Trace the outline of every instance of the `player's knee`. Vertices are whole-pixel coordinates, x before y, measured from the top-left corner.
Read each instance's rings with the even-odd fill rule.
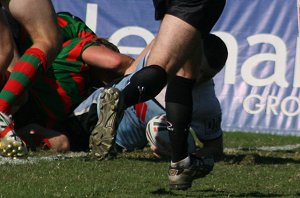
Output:
[[[148,89],[152,88],[154,90],[159,90],[159,92],[160,92],[162,88],[166,85],[167,81],[167,74],[165,70],[161,67],[157,65],[151,65],[146,67],[145,67],[138,72],[130,79],[131,83],[138,83],[145,87],[148,87]]]
[[[145,67],[133,75],[131,79],[130,80],[130,85],[132,86],[128,86],[123,90],[131,90],[131,95],[134,95],[127,98],[131,98],[126,101],[127,106],[131,106],[132,104],[133,103],[135,104],[137,98],[140,100],[138,102],[142,101],[146,101],[156,96],[163,89],[167,82],[167,74],[165,70],[161,67],[157,65],[153,65]]]
[[[38,48],[42,50],[48,57],[48,61],[52,62],[60,51],[62,46],[62,35],[59,33],[55,31],[52,33],[47,34],[49,35],[37,36],[34,38],[33,39],[33,45]]]

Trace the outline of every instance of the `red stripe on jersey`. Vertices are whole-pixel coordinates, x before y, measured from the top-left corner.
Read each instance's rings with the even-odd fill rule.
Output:
[[[85,78],[82,76],[74,73],[70,73],[70,77],[71,76],[73,80],[76,84],[77,85],[79,90],[79,94],[80,96],[84,96],[85,94],[86,89],[85,82]]]
[[[67,40],[69,41],[65,41],[62,46],[64,47],[68,45],[72,40]]]
[[[145,122],[145,120],[147,109],[147,104],[143,102],[144,103],[139,103],[134,106],[134,109],[135,107],[137,117],[143,122]]]
[[[69,61],[74,62],[78,60],[79,60],[79,58],[81,54],[83,48],[89,43],[94,42],[90,39],[92,38],[86,38],[84,39],[83,39],[76,44],[76,46],[75,46],[69,51],[68,55],[65,59]],[[69,43],[63,43],[66,45]],[[70,42],[69,40],[68,42]]]
[[[71,112],[70,111],[72,105],[72,101],[70,97],[69,97],[67,93],[63,88],[64,87],[61,87],[59,82],[58,80],[54,81],[48,78],[43,78],[46,83],[50,86],[51,86],[51,88],[57,91],[61,98],[64,105],[64,109],[65,113]]]
[[[55,124],[56,120],[57,120],[55,115],[46,107],[48,106],[45,106],[43,102],[40,101],[42,101],[39,97],[37,93],[34,92],[35,97],[39,102],[40,100],[39,105],[40,103],[42,107],[46,113],[48,117],[49,118],[44,120],[47,120],[46,125],[48,127],[53,127]]]
[[[32,80],[35,76],[37,71],[35,67],[31,63],[24,61],[19,61],[13,68],[13,72],[20,72],[22,73],[30,79]]]
[[[83,38],[97,38],[97,36],[92,32],[79,32],[78,35],[78,37]]]
[[[64,27],[68,25],[68,21],[64,20],[63,18],[57,17],[57,21],[59,26],[62,27]]]
[[[81,53],[82,47],[82,45],[77,45],[72,49],[71,49],[68,55],[65,59],[72,62],[78,61],[77,60]]]

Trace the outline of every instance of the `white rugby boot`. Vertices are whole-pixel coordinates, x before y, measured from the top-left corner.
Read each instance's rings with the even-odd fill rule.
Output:
[[[14,129],[14,124],[11,118],[5,114],[1,112],[0,113],[0,155],[4,157],[7,157],[16,158],[25,156],[28,153],[26,145],[17,135]]]

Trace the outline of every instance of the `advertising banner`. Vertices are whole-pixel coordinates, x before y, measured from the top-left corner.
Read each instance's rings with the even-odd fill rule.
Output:
[[[221,103],[223,114],[222,126],[225,131],[240,131],[300,136],[300,56],[299,21],[299,4],[297,0],[227,0],[225,9],[220,19],[213,29],[213,33],[221,37],[228,47],[229,57],[223,70],[214,78],[216,94]],[[108,39],[119,47],[122,52],[136,57],[141,51],[156,35],[160,24],[154,20],[154,9],[151,0],[52,0],[57,11],[68,11],[84,20],[88,25],[92,29],[100,36]]]

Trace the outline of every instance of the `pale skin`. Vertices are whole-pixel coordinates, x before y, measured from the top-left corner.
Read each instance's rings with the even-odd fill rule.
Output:
[[[82,54],[82,58],[85,63],[91,66],[92,73],[92,79],[94,79],[94,86],[96,86],[100,85],[99,82],[103,84],[106,84],[110,82],[114,79],[118,77],[123,76],[127,69],[129,69],[131,64],[133,63],[134,59],[124,54],[121,54],[112,50],[102,45],[98,46],[91,46],[84,50]]]
[[[0,15],[0,28],[1,32],[0,37],[0,50],[1,48],[0,55],[0,70],[1,72],[5,72],[7,68],[13,57],[13,53],[14,49],[12,43],[12,36],[10,30],[2,12],[1,10]]]
[[[47,56],[49,63],[55,58],[61,47],[62,39],[58,29],[58,26],[56,22],[56,16],[52,5],[50,0],[38,0],[40,1],[32,0],[0,0],[0,2],[9,12],[28,32],[32,39],[33,43],[31,47],[38,48],[44,52]],[[1,53],[0,54],[0,63],[1,71],[5,71],[12,58],[13,48],[13,44],[11,36],[7,35],[7,31],[9,31],[7,24],[3,22],[5,20],[1,14],[0,16],[0,27],[1,31],[0,35],[3,35],[10,39],[1,39],[0,42]],[[7,50],[2,50],[4,46],[10,49]]]
[[[194,61],[195,57],[194,54],[201,54],[201,48],[198,47],[202,45],[201,36],[197,29],[180,19],[172,15],[166,14],[163,19],[160,28],[159,32],[153,44],[151,52],[147,61],[147,65],[158,65],[164,68],[170,77],[174,76],[175,74],[182,77],[190,79],[195,79],[198,77],[196,72],[194,72],[195,69],[194,64],[186,64],[187,61]],[[201,57],[197,62],[201,62]]]

